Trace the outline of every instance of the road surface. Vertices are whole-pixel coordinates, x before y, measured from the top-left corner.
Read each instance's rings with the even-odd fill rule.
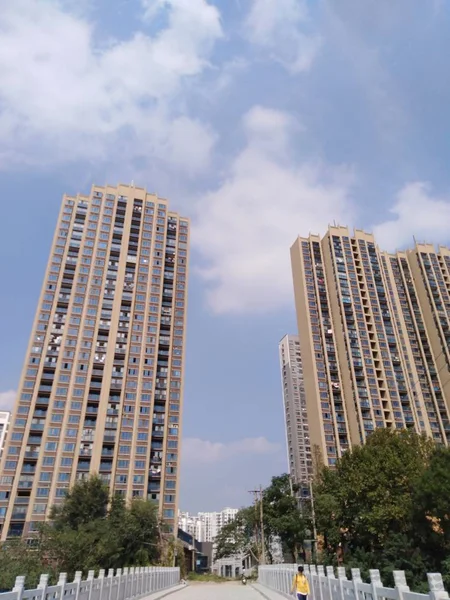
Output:
[[[240,583],[223,583],[215,584],[201,583],[195,584],[188,584],[185,589],[168,597],[167,600],[265,600],[259,592],[252,588],[249,584],[245,586]],[[275,598],[282,598],[270,592],[268,593]]]

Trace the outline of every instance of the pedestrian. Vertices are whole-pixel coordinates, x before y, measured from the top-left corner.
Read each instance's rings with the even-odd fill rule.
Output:
[[[307,578],[304,574],[304,567],[299,565],[298,569],[298,573],[294,577],[292,585],[291,593],[296,593],[297,600],[307,600],[307,596],[309,595],[310,591],[309,583]]]

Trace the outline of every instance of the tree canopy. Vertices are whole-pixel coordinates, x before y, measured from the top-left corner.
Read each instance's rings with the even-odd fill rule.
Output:
[[[0,572],[0,588],[9,589],[13,586],[15,575],[27,573],[27,585],[35,585],[39,574],[45,572],[53,576],[60,572],[67,572],[71,578],[78,569],[86,573],[90,569],[105,569],[129,566],[144,566],[158,563],[167,552],[164,546],[156,503],[137,499],[127,505],[121,496],[110,498],[107,486],[96,476],[76,483],[67,495],[63,503],[51,510],[51,521],[42,525],[32,549],[21,540],[6,543],[1,549]]]
[[[430,439],[405,430],[397,431],[378,429],[369,437],[366,444],[345,453],[334,469],[323,468],[314,487],[317,530],[323,541],[323,560],[328,561],[340,561],[349,566],[360,566],[364,569],[379,568],[387,583],[392,583],[392,569],[405,570],[416,589],[420,589],[427,571],[446,571],[444,562],[450,548],[450,450],[436,447]]]
[[[272,559],[271,553],[273,540],[280,540],[284,553],[291,556],[291,560],[296,560],[302,551],[307,528],[310,527],[310,517],[301,513],[296,495],[297,489],[291,483],[289,475],[285,474],[273,477],[270,485],[262,491],[265,554],[270,563]],[[241,553],[250,554],[259,562],[262,556],[260,517],[260,499],[256,504],[242,509],[238,513],[236,519],[225,526],[216,538],[216,558],[222,558]]]

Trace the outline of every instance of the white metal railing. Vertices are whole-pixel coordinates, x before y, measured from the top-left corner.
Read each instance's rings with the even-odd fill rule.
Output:
[[[82,572],[77,570],[73,583],[67,583],[67,573],[60,573],[57,585],[48,585],[49,576],[45,574],[41,575],[39,583],[36,589],[25,589],[25,576],[16,577],[15,585],[12,591],[0,594],[0,600],[136,600],[156,592],[177,586],[180,582],[180,568],[150,567],[133,567],[131,568],[117,569],[116,575],[111,568],[105,576],[105,570],[100,570],[96,579],[94,570],[90,570],[86,580],[82,580]]]
[[[411,592],[407,583],[404,571],[393,571],[395,587],[391,588],[384,587],[381,581],[379,570],[370,570],[370,583],[364,583],[361,578],[360,568],[351,569],[352,580],[347,579],[345,567],[337,567],[337,578],[334,567],[330,566],[326,567],[326,572],[324,566],[304,565],[304,572],[310,583],[310,600],[317,600],[448,600],[449,596],[444,588],[442,576],[438,573],[427,574],[430,593],[426,594]],[[297,572],[298,565],[290,564],[276,565],[260,566],[258,570],[258,582],[263,585],[282,594],[287,597],[292,598],[291,589],[294,576]]]

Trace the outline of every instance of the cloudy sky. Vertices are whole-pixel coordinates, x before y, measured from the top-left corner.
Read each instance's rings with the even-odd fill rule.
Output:
[[[409,245],[414,234],[419,240],[450,242],[450,83],[448,61],[450,54],[450,4],[443,0],[16,0],[0,4],[0,173],[2,217],[0,223],[0,407],[11,405],[19,377],[62,193],[88,192],[92,183],[133,182],[170,199],[173,207],[193,219],[181,505],[186,510],[218,510],[227,505],[240,506],[250,501],[249,490],[287,469],[277,345],[281,336],[296,329],[290,276],[289,247],[297,235],[323,231],[332,221],[374,231],[384,249]]]

